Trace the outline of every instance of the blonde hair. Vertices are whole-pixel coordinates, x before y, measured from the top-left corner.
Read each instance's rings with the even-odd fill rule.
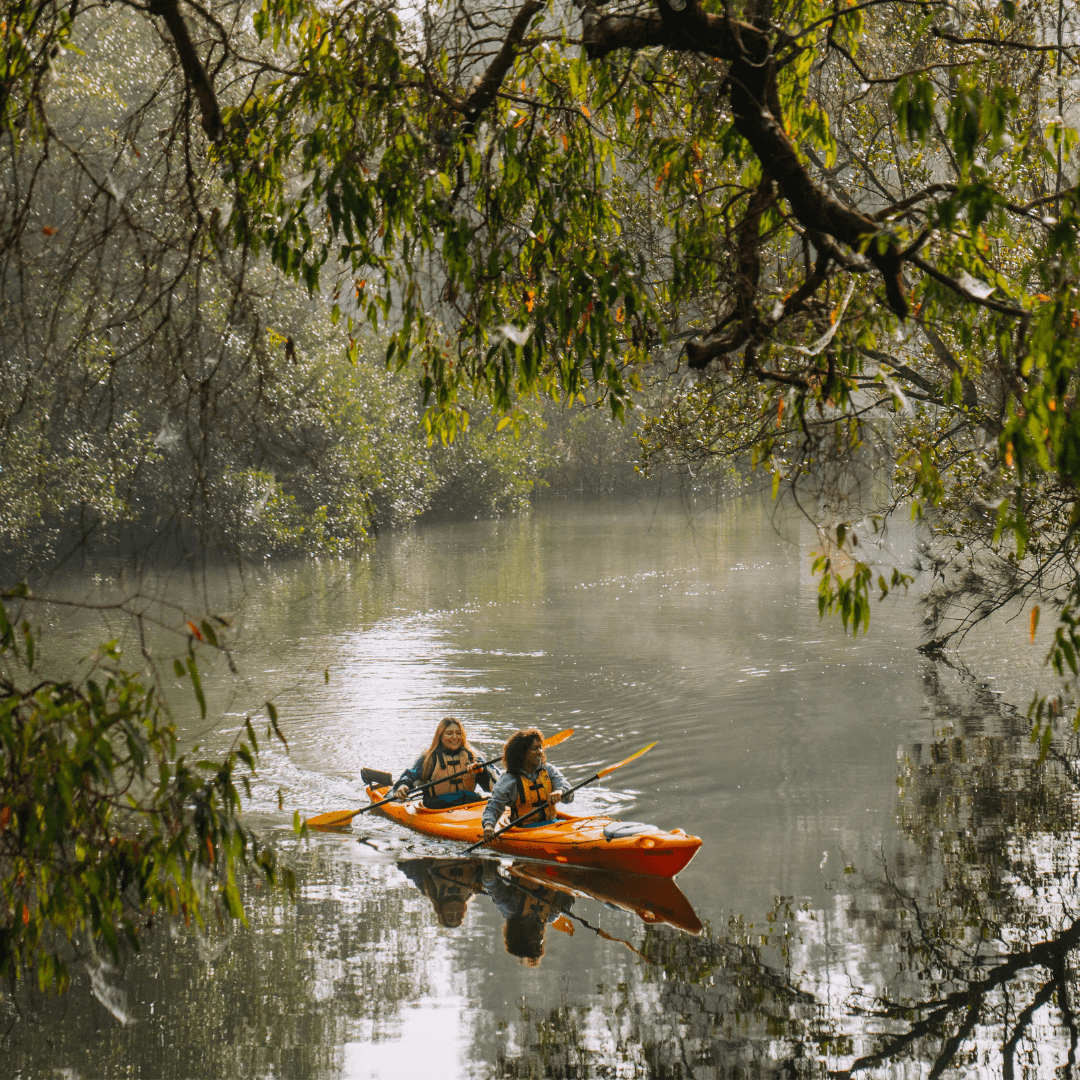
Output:
[[[434,769],[436,752],[441,748],[443,734],[450,725],[455,725],[460,729],[462,737],[462,746],[467,752],[471,761],[478,761],[478,755],[469,743],[464,727],[456,717],[445,717],[440,721],[431,744],[425,753],[422,774],[424,782],[429,780]]]

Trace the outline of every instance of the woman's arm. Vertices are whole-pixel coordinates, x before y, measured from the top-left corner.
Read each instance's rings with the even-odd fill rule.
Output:
[[[569,791],[572,785],[565,778],[558,768],[547,763],[546,767],[554,789],[553,795],[558,795],[559,798],[553,800],[571,803],[574,798],[574,793],[564,794]]]
[[[423,753],[416,761],[411,768],[404,771],[393,787],[392,795],[400,797],[419,784],[424,762]],[[399,789],[405,788],[403,792]]]
[[[499,819],[511,800],[517,780],[510,773],[504,773],[495,784],[484,810],[482,817],[482,823],[486,837],[489,832],[493,832]]]

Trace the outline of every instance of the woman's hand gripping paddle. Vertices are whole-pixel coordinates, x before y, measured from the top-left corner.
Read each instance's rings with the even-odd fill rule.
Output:
[[[570,788],[563,795],[568,795],[626,765],[649,751],[656,743],[654,742],[625,759],[600,771]],[[467,855],[481,847],[490,843],[504,833],[542,812],[548,804],[544,803],[518,818],[512,821],[507,825],[493,833],[491,837],[480,841],[467,848],[462,854]]]
[[[328,812],[306,820],[305,824],[310,827],[321,828],[339,828],[349,824],[355,816],[378,808],[396,800],[394,795],[380,801],[352,811],[342,811]],[[501,758],[494,758],[473,765],[449,776],[422,785],[410,791],[405,798],[411,798],[438,784],[446,782],[474,772],[478,772],[490,765],[498,762]],[[543,745],[545,749],[558,745],[573,735],[575,729],[571,728],[558,733],[544,740]]]

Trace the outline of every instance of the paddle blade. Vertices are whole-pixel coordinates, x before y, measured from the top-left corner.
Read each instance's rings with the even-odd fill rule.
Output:
[[[543,747],[547,749],[558,745],[570,737],[574,734],[574,727],[560,732],[544,740],[543,741]]]
[[[330,828],[343,827],[349,824],[359,811],[335,811],[326,813],[307,819],[305,823],[310,827],[319,828]]]
[[[390,786],[393,782],[393,778],[392,774],[371,768],[363,767],[361,770],[361,777],[365,785],[377,786]]]
[[[627,758],[619,762],[600,771],[596,774],[597,778],[603,777],[623,766],[642,756],[656,745],[656,742],[648,745]]]

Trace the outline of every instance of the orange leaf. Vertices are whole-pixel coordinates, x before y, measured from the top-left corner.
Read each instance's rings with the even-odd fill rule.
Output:
[[[560,915],[557,919],[553,921],[551,925],[555,928],[571,936],[575,934],[575,928],[568,918],[564,915]]]
[[[46,236],[51,236],[55,234],[57,230],[55,228],[48,226],[42,227],[42,233]]]
[[[189,620],[186,624],[191,634],[200,641],[204,640],[199,628],[192,622]]]
[[[4,806],[0,811],[0,829],[5,828],[10,820],[11,816],[11,810],[10,806]]]
[[[784,408],[784,402],[782,398],[779,398],[777,404],[777,428],[780,428],[782,424],[782,419]]]
[[[1036,631],[1039,619],[1040,607],[1037,605],[1032,608],[1030,619],[1030,639],[1033,644],[1035,640]]]
[[[1034,298],[1041,301],[1050,301],[1051,297],[1044,293],[1037,293]]]
[[[527,311],[531,313],[534,307],[535,299],[535,290],[530,289],[525,291],[525,304]]]
[[[564,150],[568,151],[569,147],[569,140],[567,135],[564,132],[561,136],[564,147]]]
[[[519,127],[526,122],[528,118],[527,114],[523,114],[518,121],[514,125],[515,128]]]
[[[617,323],[623,323],[625,315],[623,307],[619,306],[616,310],[615,315],[615,319]]]
[[[24,902],[22,914],[22,919],[24,926],[29,924],[30,920],[30,915],[28,907]]]
[[[1005,459],[1007,467],[1013,467],[1014,461],[1014,450],[1011,441],[1006,443],[1006,448]]]
[[[585,105],[581,105],[581,111],[587,118],[591,118],[591,114],[589,110]]]
[[[1052,412],[1056,411],[1056,402],[1053,398],[1048,401],[1048,409]]]

